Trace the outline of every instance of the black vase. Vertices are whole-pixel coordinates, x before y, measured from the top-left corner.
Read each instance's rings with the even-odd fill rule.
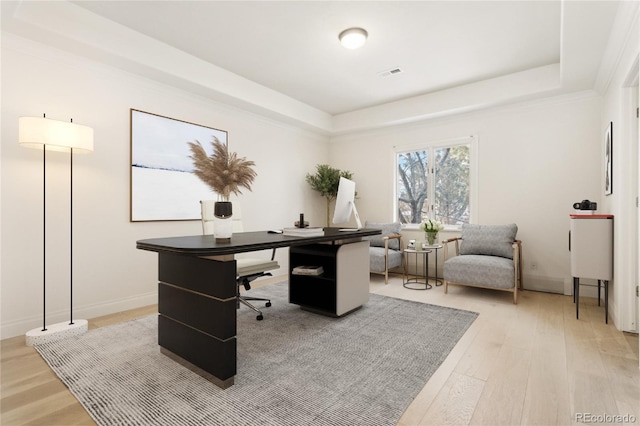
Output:
[[[231,239],[233,230],[232,213],[232,203],[228,201],[223,201],[221,202],[215,202],[214,207],[214,235],[217,242],[229,242]]]
[[[232,215],[232,202],[226,201],[219,201],[214,203],[214,213],[215,217],[222,218],[222,219],[233,216]]]

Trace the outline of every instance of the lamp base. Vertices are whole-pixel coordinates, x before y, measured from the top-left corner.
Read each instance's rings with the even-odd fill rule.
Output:
[[[81,319],[76,319],[72,325],[67,322],[62,322],[47,326],[47,329],[43,331],[41,327],[28,331],[26,334],[26,346],[32,346],[47,343],[83,334],[88,330],[88,324],[87,320]]]

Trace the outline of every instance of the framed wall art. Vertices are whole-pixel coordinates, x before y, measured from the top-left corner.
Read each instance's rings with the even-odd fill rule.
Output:
[[[224,144],[228,143],[228,135],[226,131],[187,122],[142,111],[130,109],[130,153],[131,163],[130,186],[130,222],[153,221],[200,220],[200,199],[214,199],[217,195],[193,173],[193,163],[188,142],[199,141],[209,155],[212,151],[212,139],[216,138]]]
[[[605,195],[611,195],[613,191],[613,155],[612,151],[613,147],[612,132],[614,123],[610,122],[606,129],[605,136],[604,156],[605,176]]]

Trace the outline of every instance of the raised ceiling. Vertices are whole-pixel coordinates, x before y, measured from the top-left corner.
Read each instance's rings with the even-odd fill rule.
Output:
[[[124,2],[76,1],[75,3],[93,12],[251,80],[334,115],[551,64],[560,62],[560,2],[286,2]],[[351,51],[340,46],[338,35],[342,30],[356,26],[365,28],[369,34],[368,42],[359,50]],[[380,72],[400,67],[402,74],[381,77]]]
[[[251,104],[254,110],[264,111],[329,133],[390,124],[537,96],[593,89],[618,6],[617,1],[316,1],[139,1],[3,2],[3,29],[173,84],[228,101],[233,98],[238,105]],[[353,26],[364,27],[370,35],[366,45],[358,50],[343,49],[337,38],[340,31]],[[385,71],[398,68],[403,72],[385,76]],[[207,82],[207,65],[213,78]]]

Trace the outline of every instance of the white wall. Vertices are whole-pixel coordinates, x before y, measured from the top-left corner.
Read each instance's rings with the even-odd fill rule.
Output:
[[[613,121],[613,193],[609,196],[604,197],[602,205],[606,211],[614,215],[614,280],[610,288],[609,309],[614,322],[621,330],[638,331],[635,288],[638,284],[638,209],[636,203],[638,192],[638,121],[636,115],[638,95],[638,53],[640,49],[638,16],[636,8],[635,17],[635,25],[620,54],[604,97],[603,110],[599,124],[602,137],[608,124]],[[604,152],[601,152],[601,162],[604,162]]]
[[[593,93],[588,92],[468,114],[418,125],[396,127],[383,130],[333,138],[331,142],[331,161],[334,166],[352,171],[357,184],[359,212],[363,220],[389,221],[393,219],[393,199],[394,145],[410,145],[424,142],[444,140],[469,135],[477,135],[479,147],[479,200],[478,217],[473,219],[474,223],[489,224],[515,223],[519,226],[518,236],[523,242],[524,274],[525,288],[565,293],[565,283],[570,277],[568,242],[569,214],[573,212],[572,204],[586,198],[601,203],[601,130],[600,126],[601,98]],[[425,239],[414,233],[410,238]]]
[[[74,156],[74,241],[73,270],[75,318],[88,318],[156,302],[157,254],[135,249],[135,240],[163,236],[197,234],[201,232],[200,221],[129,223],[130,128],[129,109],[133,108],[229,131],[230,149],[256,162],[257,177],[251,191],[241,195],[243,217],[246,231],[289,226],[303,211],[312,223],[322,225],[325,219],[322,199],[310,190],[304,179],[306,173],[314,171],[315,165],[328,160],[327,138],[223,105],[111,68],[13,36],[2,35],[2,59],[1,258],[1,306],[2,338],[21,334],[42,324],[42,151],[20,147],[17,142],[19,117],[47,114],[48,118],[73,121],[95,128],[95,150],[92,154]],[[69,154],[47,152],[47,229],[46,236],[47,324],[67,320],[69,301]],[[279,275],[287,272],[288,250],[278,250]]]
[[[4,33],[2,40],[1,218],[0,332],[3,338],[23,333],[41,323],[42,249],[42,152],[17,146],[17,125],[19,116],[39,116],[45,112],[49,118],[73,121],[94,127],[96,150],[91,154],[74,158],[74,272],[76,316],[87,318],[156,302],[156,254],[135,250],[136,239],[200,233],[199,222],[129,223],[129,108],[134,108],[229,131],[230,148],[256,162],[258,175],[253,191],[242,195],[243,213],[247,230],[287,226],[303,211],[312,224],[325,224],[324,201],[309,189],[303,178],[321,162],[352,171],[358,184],[358,208],[363,220],[387,221],[393,218],[393,146],[477,135],[479,142],[479,223],[517,223],[524,248],[525,287],[560,292],[566,291],[570,273],[567,245],[568,217],[573,202],[588,198],[599,203],[599,212],[616,214],[616,279],[612,287],[612,316],[619,316],[622,310],[619,278],[629,273],[629,265],[617,255],[632,244],[625,236],[629,202],[621,196],[635,191],[625,183],[634,170],[626,151],[615,145],[614,195],[604,198],[602,184],[602,141],[605,122],[614,121],[614,142],[619,134],[616,123],[622,121],[621,103],[629,96],[624,84],[638,53],[638,37],[629,40],[604,99],[590,92],[502,107],[414,124],[358,133],[328,138],[243,111]],[[47,158],[47,252],[48,324],[66,319],[68,309],[69,239],[68,156],[53,152]],[[286,273],[287,250],[279,250],[280,274]]]

